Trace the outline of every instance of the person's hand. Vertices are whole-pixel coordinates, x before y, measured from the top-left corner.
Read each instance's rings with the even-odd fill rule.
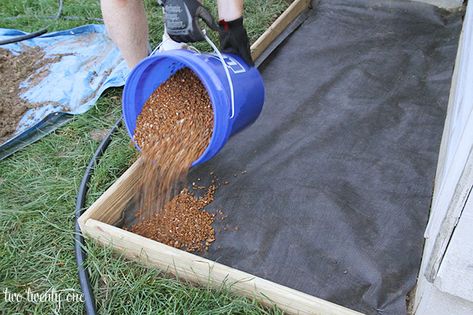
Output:
[[[254,66],[254,63],[252,59],[251,54],[248,36],[246,31],[243,25],[243,16],[237,19],[232,21],[219,21],[219,25],[221,26],[220,35],[220,51],[227,53],[235,54],[243,58],[248,65]]]
[[[163,5],[164,7],[165,21],[167,32],[172,39],[177,42],[195,42],[204,40],[204,35],[198,23],[199,17],[213,30],[219,31],[219,27],[208,10],[199,2],[196,0],[158,0],[158,4]]]

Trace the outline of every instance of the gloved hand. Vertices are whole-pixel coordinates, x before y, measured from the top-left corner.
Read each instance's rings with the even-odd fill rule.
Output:
[[[223,20],[219,21],[219,24],[222,28],[219,33],[220,33],[220,49],[222,52],[236,54],[243,58],[248,65],[253,66],[255,65],[252,59],[251,54],[248,36],[246,31],[243,25],[243,16],[237,19],[232,21],[225,21]]]
[[[177,42],[195,42],[204,40],[204,36],[198,24],[198,19],[202,18],[209,27],[214,30],[219,31],[219,27],[208,10],[199,2],[196,0],[158,0],[158,4],[164,6],[165,21],[167,32],[172,39]]]

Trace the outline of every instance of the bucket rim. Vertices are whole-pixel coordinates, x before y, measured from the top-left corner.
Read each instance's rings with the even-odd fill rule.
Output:
[[[147,57],[138,63],[133,69],[126,80],[122,96],[122,111],[128,135],[132,140],[136,148],[140,151],[142,151],[134,139],[134,134],[131,129],[125,116],[127,100],[129,93],[136,95],[129,90],[131,84],[134,88],[140,79],[149,67],[160,61],[167,58],[177,61],[193,71],[198,77],[206,89],[212,104],[213,114],[213,130],[209,143],[204,151],[191,165],[192,167],[205,162],[212,158],[211,148],[216,147],[220,150],[228,139],[230,132],[230,124],[229,120],[230,110],[230,105],[223,85],[214,72],[208,70],[212,69],[199,57],[200,53],[182,49],[177,49],[155,54]],[[217,104],[224,104],[217,111]]]

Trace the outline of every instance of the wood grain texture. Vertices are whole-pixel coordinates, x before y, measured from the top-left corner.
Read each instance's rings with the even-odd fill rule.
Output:
[[[362,314],[357,312],[315,297],[255,276],[227,266],[160,243],[93,219],[88,219],[83,227],[83,232],[88,236],[107,246],[111,246],[117,251],[129,258],[178,276],[182,279],[220,289],[224,282],[233,293],[256,299],[267,305],[276,305],[289,314],[308,314],[349,315]]]
[[[305,10],[309,8],[311,1],[309,0],[295,0],[276,20],[253,44],[251,47],[251,52],[253,60],[256,60],[273,41],[283,32],[285,28]]]
[[[86,221],[91,218],[103,222],[110,224],[116,223],[120,218],[124,208],[133,196],[138,181],[142,165],[142,160],[138,158],[125,173],[90,206],[78,220],[81,230],[84,226]]]

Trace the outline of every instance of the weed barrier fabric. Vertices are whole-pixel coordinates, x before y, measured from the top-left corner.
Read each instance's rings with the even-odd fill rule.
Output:
[[[262,114],[255,124],[233,137],[214,159],[192,171],[190,181],[204,183],[212,170],[221,184],[209,209],[221,209],[228,217],[216,224],[216,240],[205,257],[304,292],[370,314],[406,314],[406,294],[415,286],[423,248],[423,234],[428,218],[438,155],[461,24],[461,13],[452,14],[429,5],[404,1],[331,0],[319,2],[308,19],[275,53],[262,70],[266,88],[266,101]]]
[[[273,55],[261,70],[266,86],[266,101],[262,114],[255,124],[233,137],[214,159],[192,170],[189,181],[203,186],[209,183],[213,171],[219,183],[214,202],[206,208],[211,212],[222,210],[227,218],[215,221],[216,240],[204,256],[213,260],[275,282],[368,314],[406,314],[406,296],[415,284],[423,249],[423,234],[428,218],[435,172],[461,24],[461,15],[449,13],[428,5],[404,1],[333,0],[320,2],[305,22]],[[134,218],[131,204],[124,218]]]

